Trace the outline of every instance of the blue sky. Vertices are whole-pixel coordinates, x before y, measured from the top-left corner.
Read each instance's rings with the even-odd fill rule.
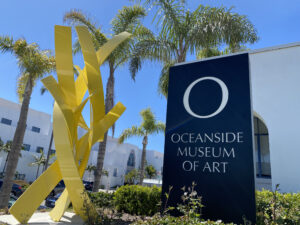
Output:
[[[25,1],[11,0],[2,2],[2,8],[0,16],[0,35],[10,35],[17,39],[21,37],[25,38],[29,42],[36,42],[40,45],[42,49],[50,49],[54,51],[54,25],[64,25],[62,20],[64,13],[72,9],[81,9],[95,20],[98,25],[102,27],[104,33],[110,34],[110,22],[119,9],[126,5],[130,5],[132,2],[125,0],[93,0],[89,1],[69,0],[60,1],[56,0],[37,0]],[[300,41],[300,0],[205,0],[201,1],[195,0],[187,0],[188,6],[191,10],[195,9],[200,3],[204,5],[234,7],[233,11],[247,16],[257,29],[260,41],[248,47],[255,49],[294,42]],[[158,120],[165,121],[166,111],[166,100],[158,94],[157,87],[161,66],[159,63],[154,63],[146,62],[143,66],[141,71],[138,75],[134,83],[131,79],[126,65],[116,71],[116,102],[121,101],[127,108],[126,112],[118,121],[116,125],[116,136],[118,137],[122,130],[136,124],[140,124],[139,112],[144,108],[151,107]],[[19,72],[15,58],[9,54],[0,54],[0,66],[1,70],[0,79],[0,97],[17,102],[16,89],[16,83]],[[35,88],[32,97],[30,107],[51,114],[52,112],[52,104],[53,100],[50,94],[40,95],[41,82]],[[148,149],[157,150],[163,152],[164,144],[164,136],[162,134],[150,137],[149,142]],[[155,26],[151,24],[153,12],[150,11],[148,17],[143,20],[145,24],[155,31]],[[133,138],[126,141],[141,147],[141,138]],[[104,66],[101,70],[105,87],[107,78],[108,70]],[[83,61],[80,55],[74,58],[74,63],[83,66]],[[194,56],[190,56],[187,60],[194,60]],[[75,32],[72,38],[75,39]]]

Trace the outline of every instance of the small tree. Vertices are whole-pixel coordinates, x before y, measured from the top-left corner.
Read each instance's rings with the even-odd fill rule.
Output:
[[[95,166],[91,164],[89,165],[88,165],[86,169],[89,173],[89,181],[91,181],[91,173],[95,171],[96,170],[96,166]]]
[[[127,139],[133,136],[136,136],[143,137],[143,141],[142,143],[143,145],[141,162],[140,173],[140,177],[139,184],[142,185],[144,176],[144,171],[146,159],[146,149],[148,142],[148,136],[155,133],[164,132],[165,128],[165,124],[161,122],[157,122],[154,115],[149,107],[146,109],[141,111],[140,114],[141,115],[143,120],[142,121],[141,125],[139,127],[135,126],[132,126],[132,128],[129,128],[123,131],[119,138],[119,143],[122,143]]]
[[[36,180],[38,177],[40,166],[45,164],[46,162],[46,158],[44,154],[43,150],[39,153],[42,153],[39,156],[33,155],[34,159],[34,162],[30,163],[29,162],[29,166],[37,166]]]
[[[147,166],[146,166],[145,170],[147,177],[149,177],[151,179],[155,177],[156,177],[157,173],[156,169],[153,167],[155,166],[149,165]]]
[[[136,180],[138,180],[139,176],[139,172],[135,169],[131,170],[128,174],[125,175],[125,183],[132,185],[135,184]]]
[[[2,151],[6,153],[7,153],[6,159],[5,162],[3,169],[3,174],[4,172],[6,167],[9,151],[10,153],[10,147],[11,145],[7,143],[5,145],[1,138],[0,137],[0,152]]]

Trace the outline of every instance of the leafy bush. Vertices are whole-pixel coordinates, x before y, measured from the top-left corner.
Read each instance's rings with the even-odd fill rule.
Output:
[[[98,192],[88,192],[89,196],[91,199],[91,200],[96,207],[103,208],[113,208],[114,206],[113,201],[114,193]]]
[[[145,187],[137,185],[126,185],[117,189],[115,193],[114,198],[115,206],[118,211],[125,212],[130,214],[139,215],[146,215],[150,216],[154,214],[159,211],[160,207],[159,205],[161,193],[161,189],[155,186],[153,187]]]
[[[192,187],[186,189],[185,187],[182,189],[184,193],[182,196],[183,203],[178,205],[176,208],[183,215],[179,217],[174,217],[167,214],[167,212],[174,209],[173,207],[166,210],[161,217],[158,213],[151,218],[144,220],[137,221],[134,225],[193,225],[191,224],[198,225],[226,225],[221,221],[204,221],[201,217],[201,209],[203,206],[201,203],[201,197],[197,195],[197,193],[194,188],[197,184],[193,183]],[[165,196],[168,198],[168,195]],[[233,223],[230,224],[233,225]],[[170,190],[171,191],[172,187]]]
[[[294,194],[288,193],[282,194],[277,191],[278,185],[276,191],[272,192],[267,190],[258,191],[256,192],[257,212],[257,225],[285,224],[292,225],[296,225],[300,224],[300,193]]]

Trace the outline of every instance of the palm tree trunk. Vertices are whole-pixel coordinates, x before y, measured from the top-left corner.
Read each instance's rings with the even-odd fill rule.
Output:
[[[146,136],[144,136],[143,141],[142,145],[143,144],[142,154],[141,161],[140,176],[139,185],[142,185],[143,183],[144,175],[144,171],[146,159],[146,147],[148,143],[148,137]]]
[[[99,144],[99,148],[97,158],[97,167],[94,173],[94,180],[93,191],[96,192],[98,191],[102,174],[103,167],[105,154],[107,141],[107,131],[104,135],[104,137],[103,141]],[[112,108],[114,104],[114,71],[113,64],[109,63],[110,70],[110,74],[106,87],[105,110],[107,114]]]
[[[48,168],[50,155],[52,145],[53,139],[53,129],[52,131],[50,141],[48,149],[46,162],[45,162],[43,170],[44,171]]]
[[[36,180],[38,177],[40,165],[39,163],[38,166],[36,176]]]
[[[25,90],[21,107],[20,114],[18,122],[14,136],[10,153],[8,157],[8,160],[5,175],[3,182],[2,188],[0,192],[0,208],[5,208],[7,207],[13,182],[14,175],[16,170],[23,141],[26,127],[26,124],[29,107],[33,86],[33,81],[30,79],[28,79]]]
[[[4,174],[7,163],[8,159],[9,153],[8,151],[7,154],[4,166],[3,170],[3,174]]]

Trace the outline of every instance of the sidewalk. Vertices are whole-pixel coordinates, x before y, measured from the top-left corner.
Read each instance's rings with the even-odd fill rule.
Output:
[[[31,218],[28,223],[30,225],[49,225],[47,224],[56,225],[68,225],[72,224],[77,225],[82,225],[83,223],[82,219],[78,216],[73,213],[69,212],[65,212],[63,217],[62,217],[60,222],[53,222],[50,217],[48,212],[43,212],[45,213],[34,213],[34,214]],[[5,224],[14,225],[19,224],[17,220],[11,215],[4,215],[0,216],[0,225]]]

